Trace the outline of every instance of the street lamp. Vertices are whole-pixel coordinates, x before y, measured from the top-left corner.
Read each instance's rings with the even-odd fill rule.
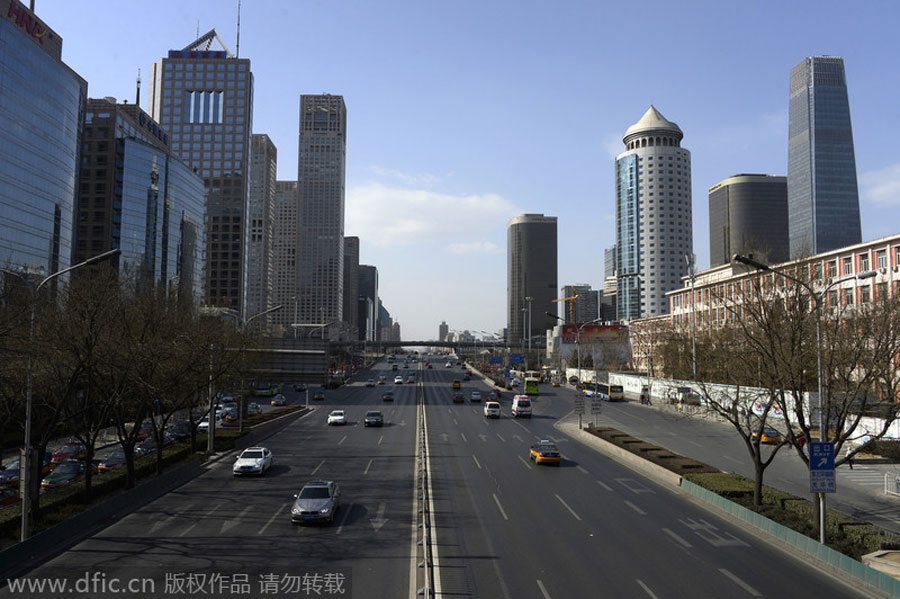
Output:
[[[248,318],[241,323],[240,327],[242,331],[248,326],[251,321],[259,317],[281,310],[284,306],[280,304],[271,308],[253,315]],[[243,418],[244,396],[244,382],[242,378],[239,399],[238,411],[239,421],[239,433],[243,433]],[[209,441],[214,438],[214,432],[209,434],[208,443],[208,449],[211,454],[211,450],[215,445]],[[210,415],[214,418],[214,409],[211,405],[211,410]],[[213,424],[212,430],[214,431],[215,427]]]
[[[827,291],[836,285],[851,280],[862,280],[874,277],[877,273],[874,270],[838,279],[825,286],[818,294],[805,281],[747,257],[735,253],[731,262],[737,262],[764,271],[768,271],[786,278],[802,286],[810,295],[814,301],[816,320],[816,338],[819,415],[820,441],[825,441],[828,429],[828,413],[830,409],[824,392],[822,353],[821,314],[822,301]],[[825,520],[826,498],[825,493],[818,493],[820,509],[819,520],[819,542],[825,544]]]
[[[533,297],[529,296],[525,298],[528,305],[527,310],[528,316],[527,341],[528,339],[527,347],[530,354],[531,349],[532,333],[532,305]]]
[[[34,352],[33,348],[35,335],[36,307],[38,292],[44,285],[53,279],[74,270],[100,262],[119,255],[121,249],[113,249],[56,272],[44,278],[33,290],[31,297],[29,333],[29,353],[27,365],[26,404],[24,439],[24,450],[20,465],[20,489],[22,497],[22,507],[20,540],[24,542],[29,537],[30,491],[32,472],[31,473],[33,453],[31,446],[33,391],[33,372]]]
[[[578,370],[578,384],[582,385],[580,350],[580,336],[582,329],[586,326],[597,322],[603,320],[603,317],[599,317],[593,320],[584,323],[580,325],[577,325],[555,314],[548,312],[544,312],[549,316],[557,319],[571,326],[576,326],[576,347]]]

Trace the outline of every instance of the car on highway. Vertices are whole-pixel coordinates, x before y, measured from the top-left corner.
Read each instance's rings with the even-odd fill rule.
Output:
[[[322,401],[324,401],[326,397],[324,391],[315,391],[313,395],[313,400]]]
[[[472,391],[470,395],[470,400],[473,402],[481,402],[481,395],[479,391]]]
[[[372,410],[367,412],[364,419],[364,427],[375,426],[379,427],[384,425],[384,417],[381,411]]]
[[[0,475],[0,488],[9,487],[14,487],[18,486],[20,478],[20,463],[18,459],[6,464]],[[55,466],[52,460],[52,452],[45,452],[41,472],[43,474],[47,474],[51,472]]]
[[[236,456],[233,466],[233,474],[237,476],[248,474],[256,474],[261,475],[271,468],[273,460],[273,455],[271,451],[264,447],[248,447]]]
[[[452,368],[452,366],[451,362],[447,361],[445,365],[445,368]]]
[[[452,401],[455,403],[461,403],[465,402],[465,397],[463,392],[461,391],[455,391],[452,397]]]
[[[455,379],[452,383],[452,389],[457,390],[461,389],[461,382],[459,379]]]
[[[406,382],[409,384],[415,384],[416,380],[415,374],[411,373],[408,373],[407,376]]]
[[[276,394],[270,402],[270,406],[286,406],[286,397],[282,394]]]
[[[490,418],[500,418],[501,414],[501,409],[499,403],[494,401],[487,401],[484,405],[483,412],[485,417]]]
[[[536,444],[531,446],[530,451],[530,459],[537,464],[554,464],[559,466],[561,462],[561,456],[555,444],[549,440],[541,440]]]
[[[168,434],[175,440],[179,442],[189,440],[191,432],[191,423],[187,421],[181,421],[173,424],[167,429]]]
[[[104,456],[100,458],[100,461],[96,464],[95,471],[99,473],[107,472],[124,466],[126,463],[125,451],[120,447],[109,452]],[[135,449],[135,458],[142,457],[142,454],[138,453],[137,447]]]
[[[394,384],[403,384],[403,377],[399,375],[394,378]]]
[[[295,383],[293,386],[294,391],[298,392],[302,392],[306,391],[306,385],[303,383]]]
[[[489,392],[487,397],[488,401],[495,401],[499,402],[501,398],[501,396],[500,392],[496,390],[493,390]]]
[[[433,367],[431,363],[426,363],[426,368],[429,369],[433,369]]]
[[[392,371],[398,371],[398,366],[396,363],[392,365]]]
[[[776,429],[769,425],[764,425],[761,434],[760,442],[764,444],[779,444],[783,442],[783,435]],[[760,434],[759,428],[757,424],[752,431],[751,436],[754,441]]]
[[[374,387],[375,385],[376,384],[374,379],[368,379],[365,384],[366,387]]]
[[[41,491],[45,491],[61,487],[66,486],[82,478],[85,472],[85,466],[84,462],[65,462],[57,465],[57,467],[41,481]]]
[[[386,378],[384,375],[380,375],[378,378],[377,384],[380,385],[381,385],[385,384],[386,380]]]
[[[385,401],[393,401],[394,399],[394,395],[392,391],[387,391],[382,394],[382,400]]]
[[[135,450],[136,454],[139,450],[143,454],[153,453],[157,451],[157,444],[156,439],[151,437],[145,440],[136,446]],[[162,446],[165,447],[174,443],[176,441],[167,433],[163,433],[162,438]]]
[[[68,462],[73,462],[84,459],[87,451],[85,446],[79,442],[71,442],[64,445],[53,452],[51,459],[52,462],[58,464]]]
[[[19,501],[20,499],[18,490],[11,487],[7,488],[0,489],[0,506],[10,505]]]
[[[261,406],[255,402],[250,402],[247,407],[247,417],[261,414],[262,412]]]
[[[291,523],[333,522],[336,513],[340,507],[340,491],[337,484],[331,481],[313,481],[304,485],[298,494],[294,495],[295,501],[291,509]]]
[[[328,425],[342,425],[346,424],[346,418],[344,410],[334,410],[328,415],[327,422]]]
[[[148,438],[152,436],[153,432],[153,422],[149,419],[143,421],[138,431],[137,436],[137,440],[143,440]]]
[[[531,417],[532,413],[532,407],[530,398],[526,395],[518,395],[514,396],[511,408],[512,417]]]

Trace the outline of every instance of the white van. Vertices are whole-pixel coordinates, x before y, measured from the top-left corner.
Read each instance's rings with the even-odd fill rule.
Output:
[[[526,395],[518,395],[514,396],[511,409],[513,417],[531,417],[532,413],[532,410],[530,398]]]
[[[493,401],[485,402],[483,410],[484,416],[488,418],[501,418],[501,412],[500,403]]]

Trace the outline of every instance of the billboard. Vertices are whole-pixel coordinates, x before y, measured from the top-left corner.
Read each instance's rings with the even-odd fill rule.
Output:
[[[581,328],[580,343],[585,344],[595,343],[603,341],[627,342],[628,338],[628,327],[621,325],[588,325]],[[578,326],[572,325],[564,325],[562,328],[562,343],[575,344],[578,337]]]

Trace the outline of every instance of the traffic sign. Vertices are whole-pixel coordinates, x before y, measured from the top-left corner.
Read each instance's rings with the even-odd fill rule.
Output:
[[[581,415],[585,413],[585,401],[583,397],[579,397],[574,400],[574,413]]]
[[[509,362],[512,364],[520,364],[524,363],[524,356],[520,353],[510,353],[509,358]]]
[[[602,413],[602,405],[603,403],[601,399],[597,398],[591,398],[591,412],[594,414],[598,414]]]
[[[493,356],[489,358],[489,363],[492,364],[502,364],[502,357],[498,356]]]
[[[836,492],[836,477],[834,467],[834,443],[826,442],[815,442],[809,444],[810,450],[810,492],[815,493],[832,493]]]

